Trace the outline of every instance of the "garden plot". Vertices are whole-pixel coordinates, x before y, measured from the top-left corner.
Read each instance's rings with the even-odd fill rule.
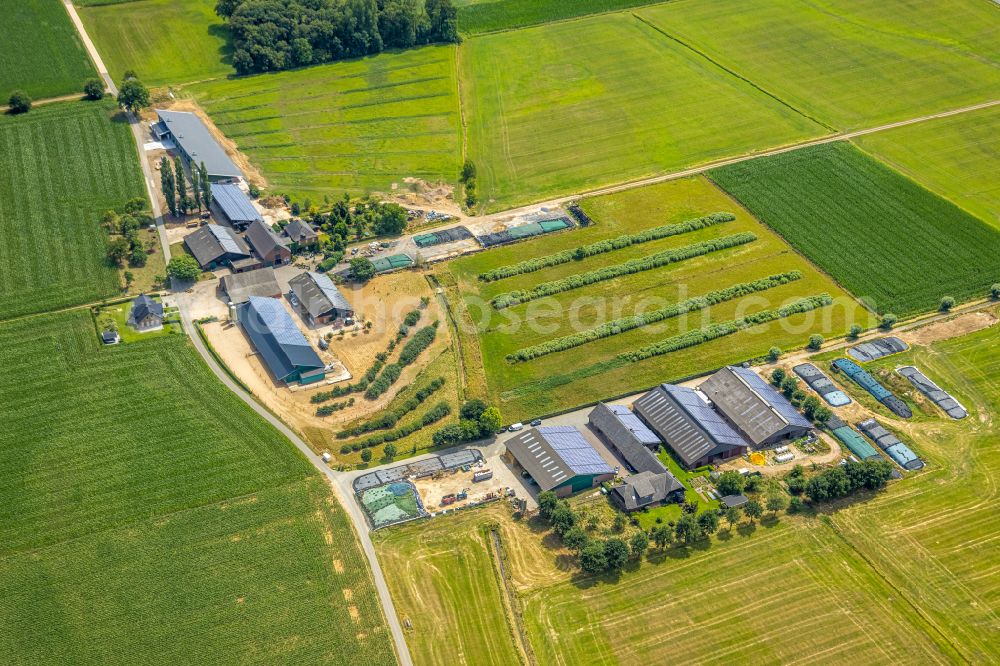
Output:
[[[485,209],[492,210],[680,168],[825,134],[828,130],[688,50],[629,14],[608,15],[467,39],[461,47],[462,91],[466,119],[469,156],[477,165],[478,193]]]

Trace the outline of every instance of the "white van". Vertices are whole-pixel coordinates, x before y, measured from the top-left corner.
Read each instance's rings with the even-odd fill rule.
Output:
[[[507,429],[511,432],[515,432],[519,431],[524,428],[524,427],[523,423],[519,422],[513,424]]]

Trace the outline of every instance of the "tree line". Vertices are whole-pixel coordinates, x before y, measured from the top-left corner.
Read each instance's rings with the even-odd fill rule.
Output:
[[[200,213],[204,209],[209,209],[213,200],[211,185],[206,167],[203,161],[197,168],[192,164],[190,176],[186,175],[180,156],[175,156],[172,162],[164,155],[160,162],[161,187],[170,213],[175,216],[187,213],[197,208]],[[188,184],[192,190],[188,194]]]
[[[233,44],[232,66],[241,74],[275,71],[370,55],[389,49],[409,48],[417,45],[459,41],[455,8],[450,0],[218,0],[214,11],[228,22]]]

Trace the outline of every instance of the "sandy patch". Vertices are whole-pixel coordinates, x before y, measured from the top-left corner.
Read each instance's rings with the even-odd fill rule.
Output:
[[[959,315],[953,318],[933,323],[926,326],[902,333],[900,337],[909,344],[926,345],[938,341],[965,335],[991,327],[998,321],[997,316],[991,311],[978,311]]]
[[[345,571],[342,561],[338,559],[333,559],[333,566],[336,573],[341,574]]]

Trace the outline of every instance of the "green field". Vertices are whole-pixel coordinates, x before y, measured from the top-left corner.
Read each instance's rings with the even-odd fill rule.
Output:
[[[660,382],[675,380],[766,353],[772,344],[788,349],[803,345],[810,334],[841,335],[856,321],[867,326],[869,317],[853,299],[799,256],[780,238],[705,179],[691,178],[582,201],[583,209],[597,222],[586,229],[572,230],[454,260],[448,266],[462,300],[450,293],[453,304],[466,307],[479,330],[463,326],[461,345],[480,348],[491,398],[498,402],[506,419],[519,420],[645,389]],[[737,284],[795,270],[802,272],[802,278],[775,288],[524,362],[512,364],[504,358],[516,350],[584,330],[618,318],[652,310]],[[702,241],[744,232],[757,234],[755,242],[648,271],[633,274],[496,311],[487,303],[495,295]],[[679,222],[720,210],[734,213],[737,220],[488,283],[478,280],[479,274],[500,266],[669,223]],[[765,325],[681,351],[635,363],[622,363],[617,355],[714,322],[726,321],[781,305],[803,296],[823,294],[835,296],[834,306]]]
[[[994,663],[1000,656],[1000,646],[992,639],[1000,610],[1000,590],[994,544],[1000,533],[995,514],[1000,457],[995,421],[1000,402],[1000,325],[894,357],[875,365],[888,367],[913,362],[947,390],[952,391],[972,412],[968,420],[953,422],[940,415],[919,424],[892,423],[928,463],[928,469],[891,485],[887,491],[828,509],[827,515],[782,518],[718,533],[710,546],[650,552],[640,566],[632,565],[617,579],[592,578],[576,572],[571,554],[557,547],[543,527],[511,521],[503,507],[467,512],[385,530],[377,535],[377,544],[400,616],[415,619],[408,640],[412,651],[437,663],[464,661],[489,622],[493,652],[512,654],[517,633],[502,629],[504,580],[497,578],[484,534],[491,526],[499,530],[505,547],[508,588],[516,595],[525,632],[538,664],[733,663]],[[482,651],[470,663],[491,663]]]
[[[629,14],[615,14],[474,38],[461,46],[463,108],[468,126],[468,154],[477,163],[479,192],[484,208],[493,210],[662,172],[820,135],[825,129],[684,48]]]
[[[393,184],[405,189],[404,177],[415,177],[431,182],[455,182],[461,162],[454,46],[435,46],[275,74],[208,83],[191,87],[190,91],[229,139],[233,139],[267,179],[269,190],[288,194],[301,201],[310,197],[319,204],[325,195],[337,199],[346,191],[360,195],[374,190],[389,191]]]
[[[102,212],[121,205],[130,198],[144,195],[141,173],[129,127],[118,114],[112,101],[104,102],[63,102],[40,107],[23,116],[0,116],[0,315],[0,319],[93,301],[119,293],[118,271],[105,263],[105,232],[99,227]]]
[[[994,3],[977,0],[952,0],[947,3],[874,0],[778,0],[766,3],[725,0],[706,2],[681,0],[636,12],[676,38],[808,114],[840,129],[859,128],[932,113],[997,98],[1000,82],[1000,10]]]
[[[863,136],[853,140],[861,147],[938,194],[952,201],[1000,230],[1000,145],[996,139],[1000,134],[1000,105],[977,111]]]
[[[0,23],[0,100],[5,105],[12,91],[16,89],[24,90],[30,97],[38,99],[82,92],[84,80],[96,76],[96,72],[68,15],[60,0],[16,0],[2,3],[3,19]]]
[[[963,301],[985,297],[989,286],[1000,278],[1000,232],[843,141],[731,165],[709,172],[709,176],[846,288],[877,311],[906,315],[935,309],[944,295]]]
[[[179,84],[213,78],[221,78],[233,73],[227,29],[222,19],[215,14],[215,0],[138,0],[124,3],[86,3],[94,6],[81,7],[78,11],[114,81],[121,81],[126,70],[133,70],[146,85],[154,87]]]
[[[570,2],[563,0],[457,0],[453,3],[458,8],[458,26],[461,33],[470,35],[527,26],[592,14],[622,10],[642,5],[653,4],[660,0],[574,0]]]
[[[263,421],[212,376],[182,337],[169,336],[130,345],[99,347],[90,313],[80,310],[71,313],[39,316],[0,325],[0,356],[6,371],[0,390],[5,417],[0,443],[0,607],[0,652],[12,663],[134,663],[142,661],[236,663],[249,662],[344,663],[348,658],[370,663],[395,663],[363,554],[354,542],[352,528],[325,483],[277,431]]]

